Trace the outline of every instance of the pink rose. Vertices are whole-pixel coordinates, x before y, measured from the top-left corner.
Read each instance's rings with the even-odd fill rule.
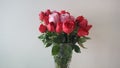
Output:
[[[57,23],[60,22],[60,17],[58,13],[55,12],[49,15],[49,22]]]
[[[45,25],[41,24],[39,28],[39,31],[42,33],[46,32],[47,28]]]
[[[63,22],[67,20],[70,20],[70,15],[67,13],[63,14],[60,15],[61,22]]]
[[[69,34],[74,30],[75,24],[73,21],[65,21],[63,24],[63,31],[68,34]]]

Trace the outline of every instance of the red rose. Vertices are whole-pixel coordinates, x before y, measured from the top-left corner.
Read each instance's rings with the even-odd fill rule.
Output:
[[[82,21],[84,18],[83,16],[78,16],[76,19],[76,20],[78,23]]]
[[[49,21],[49,17],[47,16],[45,16],[43,20],[44,24],[47,25],[48,25]]]
[[[87,19],[83,19],[79,24],[79,26],[83,28],[86,27],[87,27],[88,23]]]
[[[62,32],[62,23],[60,22],[58,22],[56,28],[56,32],[58,33]]]
[[[89,31],[92,26],[93,25],[88,25],[88,23],[87,19],[82,19],[84,17],[81,17],[81,23],[80,21],[79,24],[80,27],[77,34],[79,35],[77,36],[84,36],[89,34]],[[80,19],[79,18],[79,20],[80,20]]]
[[[84,29],[87,31],[89,31],[92,26],[93,25],[86,25],[88,26]]]
[[[45,14],[47,17],[50,13],[51,15],[51,12],[48,8],[45,12]]]
[[[45,15],[44,12],[41,11],[39,15],[39,18],[42,22],[43,20]]]
[[[84,36],[89,34],[89,31],[92,26],[93,25],[87,25],[86,27],[82,28],[83,27],[79,28],[77,35],[80,36]]]
[[[79,36],[83,36],[88,35],[88,32],[81,28],[78,30],[77,36],[78,35]]]
[[[64,10],[63,10],[59,13],[62,14],[69,14],[70,16],[70,13]]]
[[[73,21],[65,21],[63,24],[63,31],[68,34],[70,34],[74,29],[75,24],[74,23]]]
[[[64,14],[67,12],[64,10],[63,10],[59,13]]]
[[[55,31],[55,26],[53,22],[50,22],[47,26],[48,31],[53,32]]]
[[[47,28],[45,25],[41,24],[39,28],[39,31],[42,33],[46,32]]]
[[[70,16],[70,20],[72,21],[76,21],[75,20],[74,16]]]

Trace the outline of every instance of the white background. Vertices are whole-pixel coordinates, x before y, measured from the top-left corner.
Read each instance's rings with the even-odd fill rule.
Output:
[[[73,15],[75,16],[82,15],[86,17],[88,19],[89,23],[93,25],[93,28],[91,29],[89,37],[93,38],[84,44],[88,49],[81,49],[82,53],[78,54],[74,53],[70,67],[73,68],[120,68],[120,27],[120,0],[0,0],[0,68],[54,68],[54,63],[53,58],[51,55],[51,47],[49,48],[44,48],[44,46],[42,42],[37,38],[40,34],[38,30],[39,25],[40,23],[38,15],[40,11],[48,9],[60,11],[60,10],[64,9],[68,11]]]

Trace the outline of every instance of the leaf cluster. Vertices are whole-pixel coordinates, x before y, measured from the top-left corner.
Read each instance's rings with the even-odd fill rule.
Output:
[[[63,44],[69,43],[69,45],[73,51],[74,50],[76,53],[80,53],[81,51],[80,52],[80,47],[85,48],[87,47],[84,47],[83,43],[87,41],[87,40],[91,38],[87,37],[84,36],[82,37],[77,36],[76,32],[74,32],[68,35],[67,34],[63,32],[63,33],[58,34],[54,32],[49,32],[49,31],[45,33],[44,33],[38,37],[41,41],[42,39],[43,44],[44,42],[45,47],[49,47],[49,46],[53,45],[52,48],[52,55],[57,55],[60,51],[61,48],[60,45]],[[65,49],[69,51],[69,47],[68,49]],[[62,48],[63,49],[66,47]]]

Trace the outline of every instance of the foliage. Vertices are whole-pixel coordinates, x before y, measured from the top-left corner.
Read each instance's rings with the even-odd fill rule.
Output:
[[[82,37],[76,36],[75,33],[72,33],[68,35],[65,33],[58,34],[54,32],[49,32],[49,31],[45,33],[44,33],[38,37],[41,41],[42,39],[43,44],[44,42],[45,47],[50,47],[52,45],[53,46],[52,51],[52,55],[54,55],[58,54],[58,53],[60,49],[60,45],[62,42],[62,44],[66,43],[64,44],[69,43],[70,43],[69,47],[70,45],[72,47],[72,51],[73,50],[77,53],[78,53],[82,52],[80,51],[80,47],[85,48],[83,45],[83,43],[90,39],[89,37],[84,37],[86,36]]]

